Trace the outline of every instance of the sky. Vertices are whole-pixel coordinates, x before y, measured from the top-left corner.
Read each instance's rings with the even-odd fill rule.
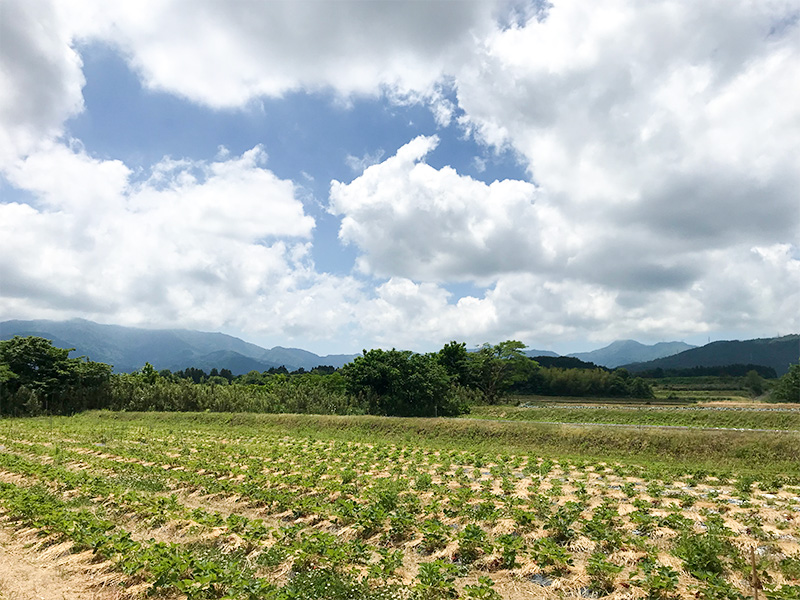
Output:
[[[137,2],[0,0],[0,319],[83,319],[130,326],[221,331],[267,347],[292,345],[325,355],[379,347],[430,351],[453,339],[473,346],[516,338],[531,348],[565,353],[594,349],[616,340],[705,342],[800,333],[800,0],[561,0],[543,1],[143,0]]]

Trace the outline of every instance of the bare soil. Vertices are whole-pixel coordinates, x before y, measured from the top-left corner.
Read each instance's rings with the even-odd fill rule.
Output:
[[[118,575],[109,572],[105,564],[91,563],[91,552],[74,554],[70,552],[71,543],[56,544],[45,548],[41,547],[42,538],[37,538],[34,532],[16,531],[0,526],[0,600],[122,600],[125,596],[122,589],[118,584]]]

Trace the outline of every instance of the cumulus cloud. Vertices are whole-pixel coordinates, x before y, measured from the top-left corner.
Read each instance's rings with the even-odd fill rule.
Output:
[[[489,144],[510,145],[527,159],[532,178],[557,201],[571,220],[586,214],[606,225],[633,220],[659,236],[678,235],[708,245],[727,244],[732,230],[762,244],[795,233],[799,221],[795,191],[800,181],[800,155],[796,152],[800,129],[800,48],[797,20],[785,22],[794,9],[787,3],[641,3],[619,0],[591,3],[562,0],[551,5],[545,18],[532,18],[522,26],[499,30],[488,39],[482,56],[456,77],[462,124]]]
[[[75,21],[84,36],[103,39],[121,48],[149,87],[174,93],[211,107],[238,107],[260,96],[278,97],[289,91],[331,89],[345,96],[352,94],[378,95],[384,90],[401,95],[434,92],[444,68],[460,60],[474,37],[491,28],[492,3],[475,0],[456,2],[363,2],[347,0],[334,2],[221,2],[213,0],[194,0],[189,11],[184,1],[161,0],[135,3],[104,3],[90,11],[85,6],[75,9]]]
[[[278,178],[263,166],[265,155],[259,146],[238,156],[211,162],[164,159],[145,179],[137,181],[121,162],[95,159],[81,150],[55,144],[16,163],[7,173],[9,181],[32,196],[29,202],[0,203],[0,278],[3,282],[2,313],[20,315],[85,316],[131,324],[165,324],[215,328],[235,326],[252,331],[282,332],[289,337],[299,334],[327,336],[351,319],[352,298],[360,286],[351,280],[317,273],[310,258],[310,238],[315,220],[304,213],[292,183]]]
[[[800,24],[795,2],[556,1],[551,4],[508,2],[238,2],[162,0],[131,3],[10,1],[0,3],[0,170],[11,193],[0,205],[0,315],[57,317],[78,315],[132,324],[154,321],[207,328],[224,327],[302,337],[346,336],[391,345],[439,344],[455,337],[477,343],[513,337],[538,345],[569,339],[660,338],[718,330],[800,330],[800,212],[797,201],[800,178]],[[438,143],[437,136],[419,135],[391,156],[347,157],[356,179],[331,183],[329,210],[342,219],[338,239],[358,249],[357,276],[341,277],[318,273],[310,257],[315,221],[303,209],[301,185],[275,177],[260,146],[235,157],[223,150],[212,162],[166,158],[147,173],[134,172],[119,160],[99,160],[64,132],[64,122],[82,110],[83,74],[76,44],[97,41],[116,47],[147,86],[213,108],[237,108],[294,91],[332,91],[344,101],[363,93],[401,104],[427,103],[439,128],[456,123],[489,150],[510,148],[527,166],[531,180],[485,182],[425,162]],[[446,289],[451,282],[474,282],[481,289],[460,299]]]
[[[84,82],[80,57],[70,46],[72,32],[62,18],[57,6],[46,0],[33,0],[22,2],[3,2],[0,6],[0,169],[7,161],[34,150],[41,141],[61,134],[63,122],[83,108],[82,89]]]
[[[358,325],[363,337],[374,340],[378,345],[406,348],[435,348],[452,339],[467,340],[493,330],[497,324],[495,309],[490,301],[469,296],[463,297],[452,303],[451,293],[434,283],[418,283],[402,277],[393,277],[378,287],[374,298],[362,301],[359,311]]]
[[[528,182],[507,180],[487,184],[459,174],[452,168],[435,169],[422,161],[438,144],[438,137],[420,136],[400,148],[395,155],[367,169],[351,183],[332,182],[330,191],[331,211],[342,217],[339,239],[358,246],[363,253],[358,264],[362,271],[382,276],[399,276],[419,280],[490,279],[500,272],[534,268],[544,260],[542,232],[547,228],[542,219],[543,210],[535,204],[536,187]]]

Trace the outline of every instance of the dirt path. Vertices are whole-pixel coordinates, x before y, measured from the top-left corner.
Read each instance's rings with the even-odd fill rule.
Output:
[[[35,539],[31,535],[0,527],[0,600],[119,600],[123,598],[122,589],[115,584],[115,575],[106,574],[102,565],[89,563],[91,553],[70,554],[68,544],[58,544],[42,550],[36,549],[30,545]]]

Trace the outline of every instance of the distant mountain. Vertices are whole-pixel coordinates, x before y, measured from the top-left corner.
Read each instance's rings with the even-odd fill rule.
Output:
[[[584,361],[607,367],[614,368],[631,363],[643,362],[673,355],[696,347],[682,342],[662,342],[652,345],[647,345],[631,340],[622,340],[614,342],[606,347],[589,352],[575,353],[567,355]]]
[[[214,367],[230,369],[235,375],[255,370],[262,371],[283,366],[292,371],[301,368],[308,370],[320,365],[340,367],[356,355],[319,356],[305,350],[279,347],[266,349],[222,333],[209,333],[190,330],[152,330],[111,325],[103,325],[81,319],[67,321],[54,321],[42,320],[24,321],[14,320],[0,323],[0,339],[8,339],[16,335],[34,335],[51,339],[56,346],[76,349],[72,356],[86,355],[92,360],[112,364],[116,372],[132,372],[149,362],[157,369],[181,370],[190,367],[201,368],[207,371]]]
[[[525,355],[532,358],[541,357],[559,357],[560,355],[552,351],[544,350],[527,350],[523,351],[524,356]]]
[[[671,356],[626,366],[630,371],[635,372],[660,368],[664,369],[677,368],[712,367],[736,364],[746,364],[761,365],[774,368],[778,376],[785,374],[791,364],[797,363],[800,358],[800,335],[795,334],[781,337],[740,341],[718,341]]]

